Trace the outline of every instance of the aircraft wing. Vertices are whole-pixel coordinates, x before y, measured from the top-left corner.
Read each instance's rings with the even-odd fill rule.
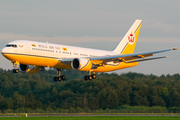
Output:
[[[174,49],[169,49],[157,51],[149,52],[140,53],[126,54],[121,54],[105,56],[91,57],[92,58],[88,57],[86,58],[88,59],[93,63],[97,65],[97,64],[106,63],[104,62],[109,62],[113,61],[114,63],[119,62],[131,63],[132,62],[138,62],[157,59],[164,58],[168,57],[166,56],[151,58],[147,58],[146,60],[146,56],[147,57],[153,56],[153,54],[165,52],[175,50],[177,50],[177,48],[172,48]],[[71,65],[71,61],[72,62],[74,58],[62,58],[57,60],[61,61],[59,62],[69,65]]]
[[[94,61],[99,62],[97,61],[102,61],[107,62],[114,61],[121,62],[119,61],[128,63],[133,62],[137,62],[149,60],[164,58],[165,58],[168,56],[158,57],[146,59],[146,57],[154,56],[152,55],[154,54],[164,52],[170,51],[173,50],[177,50],[177,48],[172,48],[174,49],[169,49],[157,51],[149,52],[140,53],[126,54],[111,55],[109,56],[102,56],[91,58],[89,59],[93,62]]]

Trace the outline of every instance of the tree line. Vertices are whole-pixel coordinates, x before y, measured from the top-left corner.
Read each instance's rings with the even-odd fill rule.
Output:
[[[6,110],[29,109],[34,110],[38,109],[45,110],[49,109],[53,110],[62,109],[76,109],[78,108],[86,110],[96,110],[100,109],[104,110],[111,109],[124,109],[123,106],[136,106],[153,107],[157,106],[168,109],[171,108],[179,110],[180,106],[180,74],[169,75],[165,75],[157,76],[152,74],[148,75],[138,73],[134,73],[130,72],[119,75],[115,73],[108,74],[106,73],[101,73],[97,75],[97,79],[89,81],[83,80],[83,76],[88,73],[83,72],[66,70],[62,72],[68,77],[65,81],[57,82],[53,82],[53,77],[57,75],[56,71],[52,70],[48,70],[40,72],[34,74],[24,73],[13,74],[12,70],[6,70],[0,69],[0,110]]]

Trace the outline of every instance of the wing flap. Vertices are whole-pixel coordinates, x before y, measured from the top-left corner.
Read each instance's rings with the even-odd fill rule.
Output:
[[[154,55],[152,54],[147,54],[145,55],[140,55],[127,57],[123,57],[124,60],[129,61],[130,60],[142,58],[145,59],[145,57],[149,57]]]
[[[167,58],[169,56],[163,56],[161,57],[157,57],[153,58],[143,59],[136,60],[125,62],[127,63],[138,62],[151,60],[159,59],[163,58]]]

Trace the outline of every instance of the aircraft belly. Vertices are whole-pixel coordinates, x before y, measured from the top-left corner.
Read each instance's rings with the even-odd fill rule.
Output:
[[[107,72],[117,70],[126,68],[133,67],[138,65],[138,62],[128,63],[121,62],[121,63],[115,66],[116,65],[107,65],[99,67],[98,68],[93,70],[95,72]]]
[[[58,61],[58,63],[53,67],[55,68],[66,69],[73,70],[71,66],[72,65],[69,65],[62,63]]]

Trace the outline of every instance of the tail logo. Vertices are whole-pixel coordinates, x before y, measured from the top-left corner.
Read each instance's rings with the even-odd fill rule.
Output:
[[[135,41],[135,37],[134,33],[131,32],[131,33],[128,37],[129,44],[133,45]]]

